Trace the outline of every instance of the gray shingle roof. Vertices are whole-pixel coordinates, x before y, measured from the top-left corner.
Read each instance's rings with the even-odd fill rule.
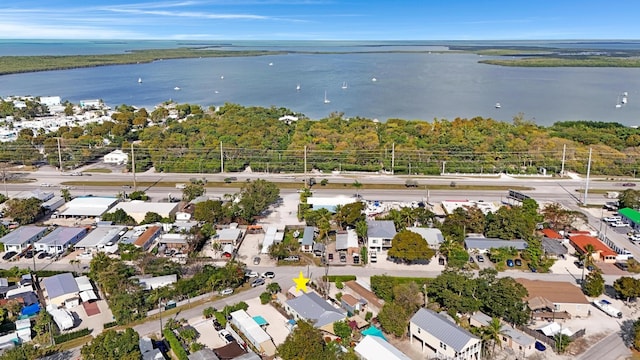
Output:
[[[320,327],[346,318],[346,315],[340,310],[330,305],[315,292],[310,292],[293,299],[287,301],[286,304],[297,312],[301,316],[305,319],[314,321],[314,327]]]
[[[393,221],[389,220],[367,220],[368,229],[367,232],[368,237],[382,238],[386,238],[391,239],[396,235],[396,230]]]
[[[411,318],[411,322],[438,339],[438,340],[451,347],[457,352],[461,352],[471,339],[478,339],[469,332],[448,320],[443,316],[432,311],[432,310],[422,308]]]
[[[76,281],[71,273],[64,273],[42,279],[47,292],[49,299],[53,299],[60,296],[70,294],[78,293],[79,289]]]

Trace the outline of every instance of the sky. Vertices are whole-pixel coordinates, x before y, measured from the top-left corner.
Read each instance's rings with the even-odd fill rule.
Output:
[[[640,21],[635,20],[640,11],[640,1],[566,0],[359,0],[145,0],[41,0],[33,1],[13,0],[0,3],[0,38],[11,39],[122,39],[205,40],[542,40],[565,39],[640,39]]]

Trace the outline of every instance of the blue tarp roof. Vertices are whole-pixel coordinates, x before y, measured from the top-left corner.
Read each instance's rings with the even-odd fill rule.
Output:
[[[364,336],[368,335],[380,337],[386,341],[386,339],[383,334],[383,332],[379,329],[373,326],[370,326],[370,327],[364,330],[361,334]]]
[[[34,315],[40,312],[40,307],[39,303],[34,303],[34,304],[27,306],[23,307],[22,311],[21,309],[21,314],[29,317]]]

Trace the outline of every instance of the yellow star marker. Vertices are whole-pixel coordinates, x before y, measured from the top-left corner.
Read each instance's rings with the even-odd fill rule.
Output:
[[[299,277],[293,279],[293,280],[296,284],[296,291],[302,291],[306,293],[307,292],[307,288],[306,284],[310,279],[304,277],[302,271],[301,272],[300,270]]]

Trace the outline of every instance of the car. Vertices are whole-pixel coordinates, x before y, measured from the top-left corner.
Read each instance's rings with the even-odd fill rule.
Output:
[[[217,331],[219,331],[223,329],[222,325],[220,323],[217,319],[214,318],[212,322],[213,322],[214,329]]]
[[[535,273],[537,272],[537,268],[530,263],[529,262],[528,266],[531,272]]]
[[[333,253],[329,253],[328,255],[328,259],[329,261],[333,261],[334,259],[334,255]]]
[[[522,262],[521,259],[515,259],[515,266],[522,266]]]
[[[470,263],[474,263],[474,258],[473,257],[469,257],[469,261]]]
[[[615,227],[624,227],[629,226],[629,224],[622,222],[614,222],[610,223],[610,226]]]
[[[611,217],[606,217],[602,219],[606,222],[621,222],[622,218],[621,216],[609,216]]]
[[[628,271],[628,264],[626,263],[621,262],[617,262],[616,261],[615,266],[624,271]]]
[[[512,259],[508,259],[507,261],[506,259],[506,265],[509,267],[514,267],[514,261]]]
[[[347,262],[347,258],[346,254],[340,254],[340,262],[346,263]]]
[[[257,256],[253,258],[253,264],[256,265],[260,264],[261,260],[261,258]]]
[[[39,254],[38,252],[37,258],[40,259],[45,259],[43,258],[47,257],[48,254],[45,252],[40,252]]]
[[[245,276],[249,278],[256,278],[260,276],[258,272],[249,270],[248,269],[245,273]]]
[[[630,236],[629,235],[629,240],[633,242],[640,241],[640,235],[635,234]]]
[[[28,259],[30,259],[34,257],[35,253],[34,251],[29,250],[24,253],[24,257]]]
[[[52,187],[53,185],[49,183],[43,183],[39,185],[42,187]]]
[[[263,279],[264,278],[271,278],[271,279],[275,277],[275,273],[272,271],[268,271],[262,274]]]
[[[223,329],[219,331],[218,330],[218,334],[221,339],[225,339],[226,336],[230,335],[230,334],[227,330]]]
[[[477,255],[476,258],[476,260],[480,263],[484,262],[484,257],[481,255]]]
[[[83,173],[81,172],[73,172],[69,175],[74,176],[83,176]]]
[[[262,278],[255,278],[251,283],[251,287],[255,287],[260,286],[265,284],[265,280]]]
[[[237,177],[228,177],[224,179],[225,184],[226,183],[230,183],[236,181],[237,181]]]
[[[122,188],[125,189],[130,189],[133,187],[130,185],[123,185]]]
[[[627,187],[633,187],[637,185],[635,183],[627,182],[628,183],[623,183],[622,186]]]
[[[219,292],[220,295],[225,296],[233,294],[234,290],[233,288],[225,288]]]
[[[2,258],[4,260],[9,260],[14,257],[17,253],[14,251],[9,251],[5,253]]]
[[[286,261],[290,261],[293,262],[298,261],[300,260],[299,256],[295,255],[290,256],[286,257],[282,260]]]
[[[228,334],[224,336],[225,341],[228,343],[234,342],[236,341],[234,337],[230,334]]]

